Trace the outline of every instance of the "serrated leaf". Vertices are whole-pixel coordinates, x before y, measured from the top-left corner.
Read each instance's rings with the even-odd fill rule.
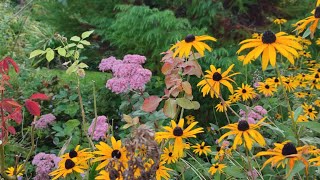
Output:
[[[74,36],[69,39],[72,41],[79,42],[81,39],[79,36]]]
[[[90,30],[92,31],[87,31],[82,33],[81,37],[83,38],[81,39],[84,39],[90,36],[94,31],[95,30]]]
[[[45,51],[41,50],[35,50],[31,52],[30,55],[29,59],[30,59],[39,55],[41,55],[45,53]]]
[[[59,49],[58,47],[58,54],[64,57],[66,56],[66,50],[65,49],[60,47]]]
[[[89,41],[85,40],[81,40],[80,43],[84,45],[91,45],[91,43]]]
[[[46,58],[48,62],[51,62],[54,58],[54,52],[51,48],[47,48],[46,51]]]
[[[170,98],[166,100],[164,106],[163,111],[166,116],[170,118],[174,118],[176,113],[177,113],[177,105],[176,100]]]
[[[182,97],[184,98],[177,98],[176,101],[179,106],[185,109],[194,109],[194,105],[189,99]]]
[[[83,49],[85,47],[81,44],[79,44],[76,46],[80,49]]]
[[[312,121],[308,122],[301,122],[298,124],[306,127],[316,132],[320,133],[320,123],[316,122],[310,122]]]

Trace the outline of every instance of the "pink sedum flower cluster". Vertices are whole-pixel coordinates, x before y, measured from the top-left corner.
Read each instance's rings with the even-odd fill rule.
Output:
[[[106,132],[107,134],[108,128],[107,117],[105,116],[98,116],[96,122],[95,130],[94,127],[94,119],[93,119],[91,124],[88,130],[88,134],[91,136],[93,130],[94,128],[94,133],[93,134],[92,139],[97,141],[106,137]]]
[[[48,125],[53,123],[56,119],[56,118],[53,114],[49,113],[49,114],[42,115],[34,124],[35,124],[35,128],[38,129],[43,129],[48,128]]]
[[[127,55],[121,60],[117,60],[114,56],[104,59],[102,59],[99,65],[99,70],[104,72],[107,71],[112,71],[114,77],[107,81],[106,87],[113,92],[117,94],[123,93],[132,90],[144,90],[146,83],[150,81],[152,74],[150,70],[143,68],[142,64],[146,62],[146,57],[138,55]]]
[[[37,180],[49,180],[51,179],[49,175],[50,172],[55,168],[57,168],[58,164],[61,159],[54,154],[49,154],[43,153],[41,152],[34,156],[34,158],[32,162],[32,164],[36,166],[36,176],[32,179]]]
[[[267,114],[267,110],[263,108],[264,107],[257,105],[259,106],[256,106],[252,109],[251,110],[248,106],[247,110],[248,112],[245,111],[241,109],[239,113],[240,117],[241,116],[243,117],[239,119],[242,120],[247,120],[249,124],[255,124],[257,120],[258,121],[263,118],[263,116]]]

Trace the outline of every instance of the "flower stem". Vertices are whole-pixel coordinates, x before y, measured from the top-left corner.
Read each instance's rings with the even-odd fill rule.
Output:
[[[95,85],[95,81],[93,81],[93,91],[94,105],[94,112],[95,114],[94,125],[92,129],[91,138],[92,139],[96,128],[97,118],[97,113],[96,98],[96,92]]]
[[[281,77],[280,71],[278,67],[278,65],[276,65],[276,71],[282,87],[284,95],[284,97],[287,103],[287,107],[289,112],[287,113],[290,113],[291,117],[292,124],[293,128],[297,141],[297,142],[299,146],[299,135],[297,131],[297,125],[295,121],[294,120],[294,116],[290,103],[285,87]]]

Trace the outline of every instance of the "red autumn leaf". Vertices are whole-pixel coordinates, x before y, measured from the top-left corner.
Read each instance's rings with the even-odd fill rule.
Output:
[[[142,110],[146,112],[151,112],[155,111],[159,104],[162,100],[162,98],[160,98],[157,96],[151,96],[145,99],[143,104],[142,106]]]
[[[16,131],[14,127],[12,126],[10,126],[7,128],[10,133],[14,135],[15,133],[16,135]]]
[[[19,74],[19,67],[15,61],[11,58],[10,57],[6,57],[5,60],[9,62],[14,68],[17,74],[18,72]]]
[[[11,99],[7,99],[3,100],[4,104],[4,105],[8,106],[6,105],[9,105],[17,107],[21,107],[21,105],[15,101]]]
[[[30,96],[32,97],[28,98],[34,100],[40,99],[38,100],[49,100],[49,97],[47,95],[40,93],[36,93]]]
[[[40,116],[40,107],[39,103],[36,102],[29,99],[27,99],[25,103],[25,105],[27,109],[30,113],[31,114],[35,116]]]

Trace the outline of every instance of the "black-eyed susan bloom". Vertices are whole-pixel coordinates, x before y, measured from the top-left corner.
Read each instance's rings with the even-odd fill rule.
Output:
[[[258,92],[264,94],[266,97],[273,96],[274,92],[278,91],[277,90],[275,86],[273,84],[265,82],[259,82],[257,88]]]
[[[61,177],[65,178],[68,174],[69,175],[73,173],[77,173],[79,176],[82,172],[83,174],[88,168],[88,166],[84,165],[87,160],[85,159],[79,159],[77,158],[71,159],[68,158],[63,161],[60,161],[58,165],[58,169],[57,169],[49,174],[50,176],[54,176],[52,180],[58,179]]]
[[[156,172],[156,180],[162,180],[162,178],[166,179],[167,180],[170,178],[170,173],[169,175],[168,171],[172,171],[173,170],[164,166],[165,162],[161,161],[159,164],[159,165]]]
[[[10,176],[15,176],[20,177],[18,176],[23,176],[24,170],[23,168],[22,170],[23,166],[24,165],[19,164],[21,165],[17,165],[17,169],[15,171],[15,167],[9,167],[6,171],[6,173]],[[20,171],[20,173],[18,174],[14,174],[17,172]]]
[[[97,180],[112,180],[110,179],[119,180],[123,180],[123,175],[122,177],[121,173],[117,172],[113,172],[111,176],[110,177],[110,173],[108,171],[102,170],[98,173],[100,174],[96,177],[94,178]]]
[[[228,101],[232,102],[230,103],[235,103],[239,101],[240,99],[240,98],[237,94],[233,94],[229,96],[229,100]]]
[[[235,90],[235,94],[240,97],[241,97],[243,101],[247,101],[246,100],[255,98],[257,94],[251,86],[247,84],[242,84],[242,87],[238,87],[238,88],[239,89]]]
[[[266,79],[266,83],[269,83],[275,86],[276,87],[278,87],[281,83],[279,78],[277,77],[271,77],[273,78],[268,78]]]
[[[218,140],[218,142],[220,142],[226,137],[231,136],[235,136],[233,144],[232,149],[236,149],[238,145],[243,145],[241,144],[245,143],[245,147],[250,150],[251,150],[254,143],[254,142],[258,143],[262,147],[266,145],[266,143],[263,137],[256,129],[258,129],[261,127],[262,123],[266,118],[263,118],[255,124],[250,124],[245,120],[241,120],[237,123],[230,124],[223,127],[220,129],[229,129],[230,131],[222,135]]]
[[[195,138],[198,133],[204,132],[203,129],[204,128],[199,128],[191,129],[199,122],[194,122],[190,124],[187,128],[184,129],[184,120],[183,118],[179,120],[178,124],[173,120],[171,120],[171,127],[169,126],[162,127],[167,131],[163,132],[157,132],[155,135],[155,140],[159,142],[160,142],[164,139],[174,139],[174,155],[178,157],[182,157],[183,155],[183,151],[185,147],[185,142],[184,144],[183,139],[190,138]]]
[[[281,25],[287,22],[287,20],[283,18],[278,18],[273,21],[274,24]]]
[[[297,31],[298,34],[302,33],[306,28],[307,30],[308,28],[311,39],[314,37],[314,34],[318,25],[320,17],[320,6],[317,6],[311,13],[312,15],[306,18],[301,20],[294,24],[295,27],[296,25],[296,29],[293,31]]]
[[[186,36],[184,40],[178,42],[169,49],[171,50],[175,49],[175,51],[173,55],[173,57],[176,57],[178,55],[181,59],[184,55],[185,58],[189,57],[191,50],[192,52],[192,47],[202,56],[204,56],[205,49],[211,52],[212,49],[205,43],[201,41],[210,40],[215,42],[217,39],[213,37],[207,35],[199,36],[195,36],[192,34],[190,34]]]
[[[305,166],[307,171],[308,167],[308,162],[303,156],[303,152],[305,148],[305,147],[296,147],[293,143],[286,141],[287,142],[279,143],[274,143],[275,147],[274,149],[270,149],[266,151],[262,151],[258,153],[255,155],[256,157],[263,156],[273,156],[266,160],[263,165],[262,170],[266,165],[271,164],[272,167],[276,166],[277,167],[281,166],[284,168],[288,164],[291,171],[296,161],[301,161]]]
[[[187,115],[185,118],[187,121],[187,125],[189,125],[195,121],[195,116],[191,115]]]
[[[312,105],[307,105],[309,104],[305,103],[302,105],[303,111],[305,114],[305,116],[307,116],[312,120],[314,120],[316,117],[317,113],[318,113]]]
[[[203,95],[204,96],[210,93],[210,94],[213,99],[214,95],[217,97],[220,95],[221,88],[220,86],[221,84],[227,87],[230,92],[233,93],[233,87],[231,83],[229,82],[236,82],[230,78],[233,76],[238,74],[240,73],[235,73],[228,75],[234,66],[234,64],[232,64],[226,71],[222,73],[221,70],[221,68],[215,69],[217,68],[213,65],[210,65],[210,70],[207,70],[206,72],[205,79],[200,81],[200,82],[196,85],[201,87],[201,91]]]
[[[87,167],[88,165],[86,160],[87,160],[93,157],[93,155],[89,152],[87,151],[90,149],[86,148],[85,148],[81,150],[80,149],[80,145],[77,145],[75,149],[70,150],[69,153],[67,153],[61,156],[61,158],[62,158],[60,162],[63,163],[68,159],[77,160],[79,159],[80,160],[84,159],[84,161],[82,161],[84,166]]]
[[[125,147],[122,146],[121,140],[118,140],[118,141],[113,137],[111,137],[111,139],[112,147],[111,147],[107,144],[103,142],[98,143],[100,144],[95,145],[97,149],[97,151],[95,151],[92,153],[98,155],[98,157],[94,158],[92,162],[102,162],[97,166],[96,170],[99,170],[108,165],[108,164],[113,158],[118,160],[118,163],[122,163],[123,166],[126,166],[128,160],[127,158],[126,151]]]
[[[206,142],[202,142],[201,144],[198,143],[195,145],[191,147],[194,148],[193,152],[200,155],[200,157],[203,153],[204,154],[207,156],[208,153],[211,152],[210,146],[206,146],[205,143]]]
[[[224,112],[227,111],[228,106],[230,106],[231,102],[229,101],[225,101],[221,102],[215,106],[216,110],[216,111],[220,112]]]
[[[276,34],[270,31],[265,31],[260,39],[248,39],[240,42],[241,47],[237,52],[237,54],[241,53],[244,50],[250,48],[255,48],[248,53],[243,61],[244,65],[248,64],[252,59],[257,59],[262,53],[262,70],[266,69],[269,63],[275,68],[276,62],[276,56],[278,52],[286,58],[288,59],[291,64],[294,64],[294,59],[299,57],[297,50],[302,50],[303,47],[299,44],[294,36],[288,35],[284,32],[280,32]]]
[[[212,166],[210,168],[208,172],[212,175],[214,175],[216,172],[223,173],[223,169],[227,167],[225,164],[214,163],[216,164],[212,164]]]
[[[178,159],[178,158],[174,153],[174,147],[170,144],[168,148],[166,148],[168,147],[164,148],[163,153],[161,156],[161,160],[167,163],[168,164],[175,163]]]

